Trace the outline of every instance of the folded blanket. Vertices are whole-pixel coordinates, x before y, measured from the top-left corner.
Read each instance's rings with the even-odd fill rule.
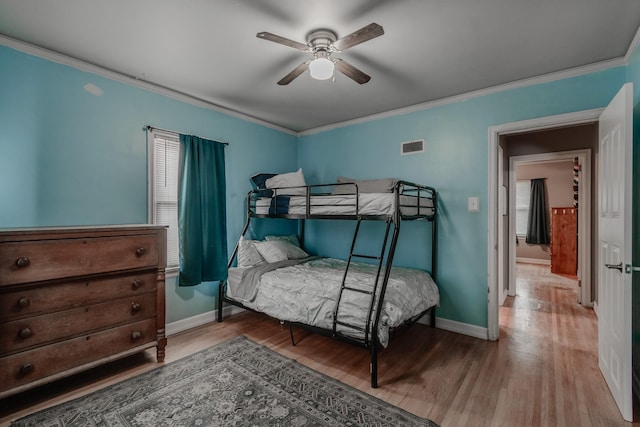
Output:
[[[282,196],[278,195],[278,196],[272,198],[269,210],[269,214],[272,215],[283,214],[287,214],[289,211],[290,196]]]
[[[277,269],[282,267],[286,267],[295,265],[312,260],[318,257],[307,257],[309,258],[287,260],[271,263],[265,263],[246,269],[242,274],[240,282],[233,291],[233,295],[228,295],[233,298],[243,301],[253,301],[257,293],[259,280],[263,274]]]

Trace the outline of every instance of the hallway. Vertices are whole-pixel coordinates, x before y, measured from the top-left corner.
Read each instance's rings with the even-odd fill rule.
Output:
[[[605,401],[612,406],[613,400],[598,369],[597,354],[597,317],[592,309],[577,304],[577,280],[571,277],[551,274],[549,266],[518,263],[517,268],[517,297],[507,297],[504,306],[500,308],[500,344],[507,343],[512,348],[510,363],[517,365],[516,371],[522,374],[510,377],[511,381],[529,381],[535,391],[531,394],[511,397],[510,402],[522,399],[534,405],[533,414],[539,413],[542,425],[549,414],[555,413],[557,425],[592,425],[597,420],[602,420],[602,425],[615,425],[604,421],[607,417],[598,414]],[[567,414],[580,415],[581,419],[563,418]],[[544,394],[549,397],[540,399]],[[534,395],[534,402],[529,402]]]

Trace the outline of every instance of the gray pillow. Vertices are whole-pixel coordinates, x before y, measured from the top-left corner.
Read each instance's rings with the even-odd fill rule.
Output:
[[[337,179],[337,183],[353,183],[357,184],[359,193],[389,193],[393,192],[398,180],[393,178],[362,180],[357,180],[350,178],[339,176]],[[342,185],[340,186],[335,186],[332,193],[337,195],[342,194],[355,194],[355,187],[348,185]]]
[[[295,245],[295,246],[300,247],[300,243],[298,238],[296,234],[292,234],[288,235],[269,235],[265,236],[264,240],[268,241],[279,240],[285,240],[290,242]]]
[[[262,241],[254,243],[257,250],[266,262],[273,263],[281,261],[306,258],[309,256],[305,251],[286,240],[272,240],[270,241]]]
[[[254,243],[258,241],[252,240],[247,240],[242,237],[239,242],[238,252],[237,257],[237,267],[250,267],[262,264],[266,262],[256,248]]]

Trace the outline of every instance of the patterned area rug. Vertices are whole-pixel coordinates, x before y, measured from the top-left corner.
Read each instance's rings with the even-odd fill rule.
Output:
[[[414,415],[317,372],[251,341],[243,336],[231,340],[72,401],[36,413],[13,422],[11,426],[37,426],[42,427],[65,426],[294,426],[438,426],[431,421]]]

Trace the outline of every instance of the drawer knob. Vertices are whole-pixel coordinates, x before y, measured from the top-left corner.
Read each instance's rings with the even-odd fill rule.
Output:
[[[28,328],[23,328],[19,333],[19,337],[23,339],[26,339],[32,336],[33,334],[32,330],[31,329],[27,327]]]
[[[138,331],[133,331],[131,335],[132,340],[139,340],[141,338],[142,334]]]
[[[132,289],[136,290],[143,286],[144,282],[143,281],[139,279],[135,279],[132,283]]]
[[[132,312],[136,313],[141,311],[142,309],[142,308],[141,304],[137,303],[132,303],[131,308]]]
[[[21,308],[27,308],[30,304],[30,299],[26,297],[23,297],[19,299],[17,305]]]
[[[20,368],[20,374],[25,375],[30,373],[33,372],[34,368],[34,366],[30,363],[24,363]]]
[[[20,257],[16,259],[15,264],[18,268],[24,268],[29,266],[30,265],[30,261],[29,258],[25,257]]]
[[[137,257],[141,257],[142,256],[146,253],[146,249],[144,247],[140,247],[136,249],[135,253]]]

